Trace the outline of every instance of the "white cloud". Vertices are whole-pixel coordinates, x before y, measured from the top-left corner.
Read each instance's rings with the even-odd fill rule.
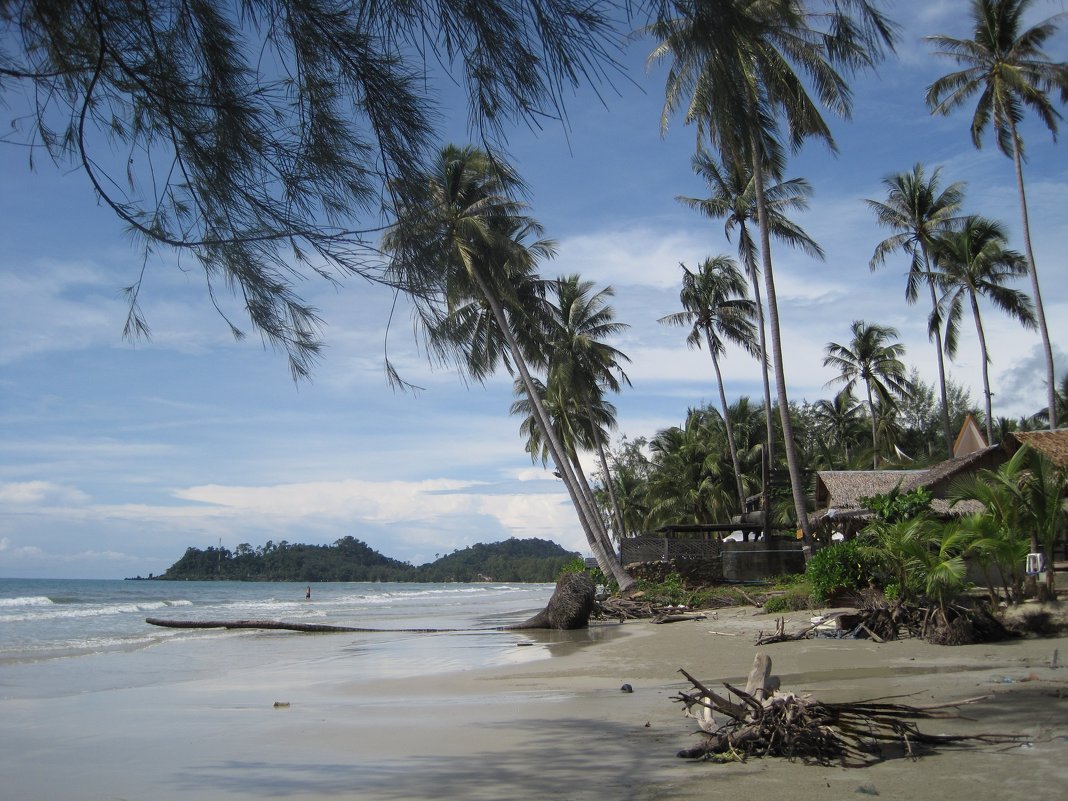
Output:
[[[80,490],[46,481],[30,481],[28,482],[0,483],[0,504],[15,506],[46,505],[66,506],[84,504],[89,500],[89,496]]]

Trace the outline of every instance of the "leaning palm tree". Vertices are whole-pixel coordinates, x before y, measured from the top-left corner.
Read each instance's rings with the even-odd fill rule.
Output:
[[[852,339],[848,345],[828,343],[823,365],[837,370],[839,374],[828,383],[844,382],[844,389],[852,391],[858,382],[863,382],[866,389],[868,407],[870,416],[873,451],[873,469],[878,469],[878,411],[893,405],[895,398],[908,396],[911,387],[905,366],[901,359],[905,352],[905,345],[895,341],[899,332],[893,327],[869,324],[862,320],[856,320],[851,324]]]
[[[621,366],[631,360],[621,351],[604,341],[625,331],[629,326],[617,321],[610,301],[614,293],[610,286],[594,292],[594,282],[582,280],[577,274],[559,278],[550,284],[556,303],[550,303],[541,364],[546,370],[548,388],[554,393],[575,398],[591,423],[588,447],[597,454],[612,503],[614,527],[618,536],[622,536],[622,517],[610,475],[604,444],[604,430],[615,428],[614,408],[604,400],[604,391],[618,392],[631,382]]]
[[[954,183],[942,190],[939,185],[940,168],[936,168],[928,179],[922,164],[916,163],[911,171],[884,177],[883,184],[888,189],[885,201],[866,200],[881,225],[897,232],[877,245],[869,265],[873,271],[885,263],[886,258],[893,252],[902,251],[911,256],[906,288],[906,299],[910,304],[916,302],[921,282],[929,288],[932,312],[938,306],[935,285],[931,275],[930,253],[934,238],[938,233],[949,229],[956,221],[956,215],[963,200],[963,183]],[[941,331],[936,327],[931,333],[935,341],[943,430],[948,458],[952,457],[953,435],[950,422]]]
[[[1051,431],[1056,425],[1055,368],[1032,246],[1023,172],[1024,148],[1018,125],[1028,108],[1036,113],[1055,139],[1060,116],[1050,95],[1059,95],[1061,103],[1068,103],[1068,62],[1052,62],[1041,48],[1055,33],[1063,12],[1025,29],[1022,22],[1034,0],[971,0],[971,15],[974,26],[973,39],[959,39],[942,35],[928,37],[941,54],[953,58],[963,69],[943,76],[928,87],[926,97],[933,113],[948,114],[977,94],[979,98],[972,119],[970,135],[977,149],[988,126],[992,123],[998,148],[1013,159],[1019,196],[1026,261],[1045,358],[1047,390]]]
[[[745,510],[745,496],[742,474],[727,401],[720,361],[725,352],[727,343],[732,342],[751,352],[756,350],[756,332],[752,321],[756,311],[754,302],[749,299],[745,280],[734,261],[729,257],[722,255],[705,260],[695,273],[682,264],[684,274],[680,300],[684,310],[660,318],[659,323],[691,328],[686,341],[691,348],[700,348],[703,341],[707,346],[716,377],[729,450],[734,471],[740,511]]]
[[[574,394],[561,382],[547,386],[535,376],[533,380],[534,389],[549,416],[551,425],[569,460],[585,501],[594,508],[598,508],[595,494],[586,477],[580,461],[579,451],[595,450],[604,440],[608,428],[615,426],[616,411],[614,406],[603,398],[603,394],[598,388],[596,401],[589,401]],[[524,417],[519,431],[526,440],[526,449],[532,460],[546,466],[551,458],[551,450],[548,440],[542,433],[532,401],[522,380],[516,378],[514,392],[516,398],[510,409],[511,414]],[[603,549],[610,554],[614,551],[613,543],[605,531],[598,531]]]
[[[775,163],[786,139],[795,150],[812,136],[833,147],[833,138],[819,107],[847,117],[851,111],[851,93],[839,69],[848,71],[871,65],[893,38],[891,22],[868,0],[718,0],[662,2],[658,18],[648,29],[659,42],[649,59],[670,59],[661,128],[665,128],[670,114],[683,107],[686,121],[696,123],[699,139],[707,137],[725,161],[743,161],[752,171],[776,390],[795,512],[802,531],[806,553],[812,553],[813,540],[786,390],[779,317],[770,243],[771,235],[766,190],[768,166]]]
[[[603,522],[584,494],[535,386],[527,364],[542,326],[541,309],[536,301],[540,284],[534,269],[538,260],[552,254],[551,242],[538,241],[528,245],[524,237],[541,230],[515,196],[523,188],[520,180],[502,160],[478,148],[446,146],[435,164],[421,176],[419,187],[402,195],[405,199],[383,241],[383,249],[390,257],[390,281],[410,296],[419,322],[429,334],[427,342],[439,358],[456,360],[472,376],[480,381],[502,364],[517,371],[524,386],[553,461],[570,496],[591,549],[606,576],[612,576],[624,592],[635,582],[604,548]],[[475,344],[458,337],[469,329],[454,324],[457,311],[473,306],[483,308],[494,325],[477,327],[485,335]]]
[[[761,364],[767,444],[767,458],[770,465],[774,462],[775,427],[773,421],[774,408],[771,396],[764,306],[761,297],[758,251],[750,226],[756,224],[755,186],[751,166],[737,159],[720,165],[709,153],[701,151],[691,159],[693,170],[706,181],[711,193],[708,198],[676,197],[681,202],[711,219],[724,219],[724,234],[729,242],[737,228],[738,256],[748,275],[756,309],[759,350],[757,357]],[[769,169],[768,184],[765,188],[765,203],[772,236],[784,243],[800,249],[811,257],[823,260],[823,249],[802,229],[786,217],[788,211],[805,211],[813,189],[805,179],[778,180],[779,176]]]
[[[995,221],[973,215],[965,218],[960,230],[942,233],[935,242],[935,256],[936,278],[942,291],[938,308],[931,318],[931,327],[945,321],[944,346],[948,355],[955,356],[958,344],[960,321],[967,303],[973,316],[980,350],[985,402],[985,420],[988,443],[993,444],[993,418],[989,374],[989,358],[978,298],[986,297],[998,308],[1016,319],[1028,329],[1036,327],[1032,303],[1025,294],[1004,284],[1027,274],[1026,262],[1020,254],[1005,247],[1007,240],[1003,226]]]

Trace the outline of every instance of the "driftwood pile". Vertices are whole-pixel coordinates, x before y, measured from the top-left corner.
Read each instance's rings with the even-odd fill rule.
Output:
[[[630,620],[648,619],[655,623],[668,623],[706,619],[707,615],[700,611],[692,610],[686,606],[663,605],[641,600],[616,597],[610,597],[600,601],[595,615],[601,619],[617,619],[620,623]]]
[[[823,635],[841,638],[867,638],[879,643],[909,637],[924,639],[934,644],[951,645],[1002,641],[1015,635],[984,607],[950,606],[946,608],[893,605],[878,605],[833,613],[818,619],[814,618],[812,623],[795,632],[786,633],[783,618],[776,620],[776,631],[770,634],[760,633],[756,642],[757,646],[803,639]]]
[[[678,757],[730,760],[744,760],[750,757],[774,756],[827,765],[864,766],[890,756],[917,756],[925,749],[938,745],[955,745],[970,742],[1002,743],[1026,740],[1022,735],[977,734],[971,735],[930,735],[919,730],[917,721],[958,717],[952,709],[983,699],[974,698],[947,704],[919,706],[873,701],[845,703],[824,703],[809,696],[780,690],[778,678],[771,675],[771,659],[765,654],[757,654],[745,691],[724,683],[728,696],[718,694],[684,670],[679,670],[694,686],[694,692],[682,692],[673,700],[684,703],[686,715],[697,720],[703,740],[699,745],[678,752]]]

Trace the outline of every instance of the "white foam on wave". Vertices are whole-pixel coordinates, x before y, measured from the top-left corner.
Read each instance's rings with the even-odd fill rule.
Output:
[[[26,607],[49,606],[54,605],[52,600],[46,596],[24,596],[26,597],[0,598],[0,608],[11,608]]]
[[[106,616],[135,613],[165,607],[165,602],[144,604],[115,604],[96,606],[63,606],[55,605],[37,610],[27,611],[20,614],[5,614],[0,616],[0,620],[11,622],[37,621],[101,617]]]

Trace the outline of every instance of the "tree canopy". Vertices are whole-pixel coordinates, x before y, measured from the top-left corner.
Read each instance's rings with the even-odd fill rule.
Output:
[[[471,126],[483,142],[502,138],[507,123],[523,120],[535,127],[547,118],[564,119],[564,91],[612,72],[618,37],[609,22],[617,3],[599,0],[482,0],[475,4],[450,0],[155,0],[142,4],[113,0],[0,0],[0,94],[9,117],[5,141],[29,146],[31,166],[42,151],[59,166],[82,171],[99,197],[126,225],[148,257],[167,248],[200,264],[212,302],[221,309],[217,293],[232,292],[243,306],[253,327],[288,355],[294,376],[306,375],[318,352],[320,320],[297,289],[307,275],[384,277],[375,243],[392,207],[407,194],[439,141],[441,101],[433,87],[455,81],[465,89]],[[126,288],[131,306],[126,333],[136,337],[150,333],[137,305],[145,271]],[[236,336],[243,332],[237,321],[227,320]]]

